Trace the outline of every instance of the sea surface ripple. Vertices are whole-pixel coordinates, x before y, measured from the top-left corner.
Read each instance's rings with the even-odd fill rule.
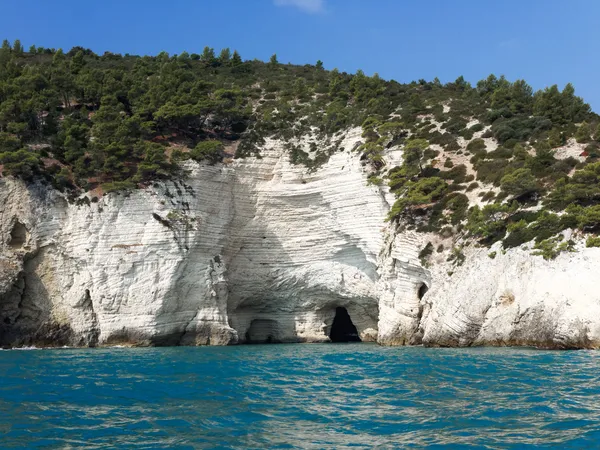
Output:
[[[322,344],[316,345],[275,345],[220,347],[136,348],[0,351],[0,448],[140,448],[145,449],[254,448],[597,448],[600,444],[600,352],[585,351],[558,352],[500,348],[453,349],[393,348],[367,344]]]

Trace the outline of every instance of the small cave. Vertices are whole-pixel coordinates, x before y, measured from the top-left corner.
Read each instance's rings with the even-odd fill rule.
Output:
[[[10,236],[9,246],[12,248],[19,248],[24,246],[27,240],[27,230],[24,224],[23,224],[17,220],[13,226]]]
[[[329,336],[332,342],[336,343],[341,342],[361,342],[361,340],[356,327],[353,323],[346,308],[337,306],[335,315]]]
[[[418,292],[418,296],[419,300],[423,299],[424,295],[428,292],[429,288],[428,287],[425,283],[422,283],[419,287]]]
[[[282,338],[280,328],[278,323],[276,320],[268,319],[253,319],[245,336],[246,343],[252,344],[265,343],[282,343]]]

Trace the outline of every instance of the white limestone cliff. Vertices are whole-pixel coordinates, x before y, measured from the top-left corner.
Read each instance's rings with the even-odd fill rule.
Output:
[[[465,265],[452,270],[444,260],[426,270],[417,258],[428,237],[415,232],[402,231],[385,221],[392,199],[385,188],[368,184],[360,155],[352,150],[360,138],[360,129],[348,131],[340,150],[315,172],[291,163],[280,141],[268,141],[259,158],[249,158],[215,166],[188,163],[189,176],[180,182],[162,182],[128,194],[111,194],[91,202],[70,203],[59,193],[41,185],[29,186],[8,178],[0,180],[0,344],[6,346],[32,345],[219,345],[250,341],[327,342],[337,307],[346,308],[362,340],[389,345],[537,345],[547,347],[600,347],[600,295],[595,295],[593,270],[600,262],[600,249],[585,249],[548,262],[519,248],[491,258],[488,249],[470,249]],[[389,152],[388,159],[399,160],[399,152]]]

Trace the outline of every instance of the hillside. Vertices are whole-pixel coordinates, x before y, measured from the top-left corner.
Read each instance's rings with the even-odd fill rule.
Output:
[[[569,228],[588,234],[587,246],[600,245],[594,234],[600,227],[600,119],[568,84],[562,91],[556,86],[535,92],[524,80],[511,81],[492,75],[472,86],[461,77],[451,83],[419,81],[403,84],[360,73],[351,74],[323,70],[322,64],[299,66],[278,63],[275,54],[268,63],[242,60],[239,54],[224,48],[218,55],[208,46],[202,54],[139,56],[106,53],[101,56],[79,46],[68,51],[32,47],[26,52],[18,41],[12,44],[5,41],[0,52],[0,160],[3,176],[12,175],[28,181],[43,180],[74,198],[87,191],[93,201],[104,193],[147,186],[158,180],[185,178],[181,162],[187,159],[227,164],[234,158],[259,157],[267,139],[284,141],[291,162],[314,171],[340,150],[342,141],[352,127],[362,126],[362,139],[352,151],[359,152],[370,184],[386,186],[398,197],[388,216],[405,227],[455,238],[450,256],[459,264],[464,260],[462,245],[469,239],[488,246],[501,239],[504,250],[534,240],[536,252],[549,259],[575,245],[559,232]],[[424,266],[437,248],[430,242],[421,253]]]

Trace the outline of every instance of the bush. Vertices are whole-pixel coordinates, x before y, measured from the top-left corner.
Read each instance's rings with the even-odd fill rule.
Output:
[[[427,178],[422,178],[415,181],[409,181],[404,184],[396,194],[401,196],[395,202],[388,216],[388,220],[392,220],[397,218],[401,215],[407,213],[410,215],[411,207],[416,206],[427,206],[437,201],[443,196],[447,189],[447,185],[445,181],[437,177],[431,177]]]
[[[191,158],[197,161],[208,160],[211,164],[215,164],[221,161],[223,157],[223,153],[224,146],[220,141],[212,140],[206,140],[198,143],[190,153]]]
[[[539,192],[540,187],[537,181],[529,169],[521,168],[507,174],[502,177],[500,183],[502,191],[516,198],[522,197],[526,195],[530,195]]]
[[[38,155],[35,153],[23,148],[15,151],[6,151],[0,154],[0,164],[4,164],[4,173],[10,175],[21,178],[30,182],[40,170],[40,161]]]
[[[484,125],[481,123],[477,123],[470,127],[470,129],[471,131],[476,132],[482,131],[484,129]]]
[[[453,152],[458,150],[461,148],[457,141],[455,140],[450,141],[445,147],[445,150],[449,152]]]
[[[476,182],[472,182],[474,183],[469,184],[466,190],[467,190],[467,192],[473,191],[475,189],[479,187],[479,184]]]
[[[427,267],[429,264],[429,258],[433,252],[433,244],[429,241],[424,248],[420,251],[419,255],[419,259],[421,263],[422,266]]]
[[[589,142],[590,138],[591,131],[590,127],[588,123],[584,121],[577,130],[576,135],[575,133],[575,138],[578,143],[585,143]]]
[[[128,180],[124,181],[116,181],[105,183],[101,185],[102,190],[107,194],[112,192],[121,191],[129,191],[134,190],[137,186],[131,181]]]
[[[440,172],[439,176],[444,179],[451,180],[456,184],[459,184],[465,182],[466,174],[466,167],[463,163],[459,165],[455,166],[449,171]]]
[[[560,235],[555,237],[547,239],[537,243],[534,247],[537,251],[533,252],[533,255],[537,255],[541,256],[546,260],[550,260],[554,259],[561,253],[567,251],[571,252],[574,251],[574,245],[575,243],[571,240],[565,242],[561,242],[564,236]]]
[[[591,247],[600,247],[600,237],[596,236],[589,236],[586,241],[586,247],[590,248]]]
[[[480,152],[486,150],[486,145],[483,139],[479,138],[473,140],[467,145],[466,149],[474,153]]]
[[[485,193],[483,193],[482,197],[482,201],[486,202],[494,199],[496,195],[493,191],[489,191]]]
[[[490,160],[478,161],[475,167],[477,174],[477,179],[485,183],[491,183],[497,186],[500,186],[500,181],[504,175],[505,171],[507,168],[507,161],[500,159],[495,160]]]

